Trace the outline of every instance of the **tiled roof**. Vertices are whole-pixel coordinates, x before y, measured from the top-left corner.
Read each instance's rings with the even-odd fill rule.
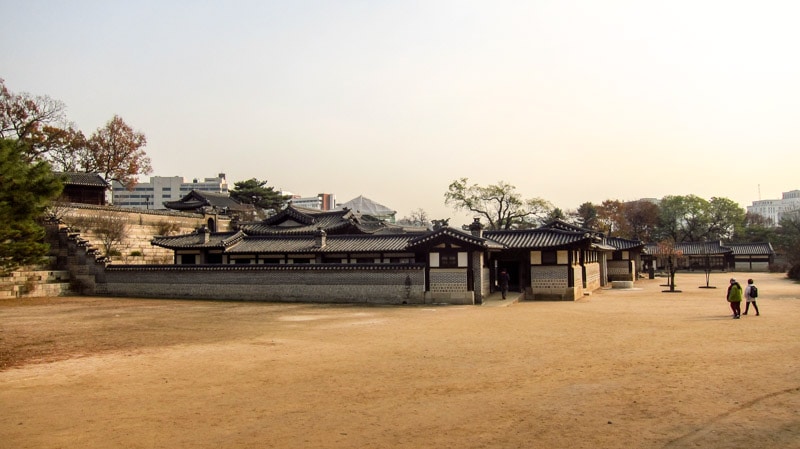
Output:
[[[590,233],[598,234],[599,232],[581,227],[564,221],[559,219],[554,219],[549,222],[539,227],[538,229],[553,229],[573,232]]]
[[[55,172],[55,176],[63,176],[66,178],[65,185],[87,186],[108,188],[108,184],[99,174],[95,173],[67,172]]]
[[[440,239],[447,237],[480,247],[494,249],[492,248],[500,249],[504,247],[500,244],[485,237],[478,237],[451,227],[444,227],[432,232],[414,237],[409,242],[409,248],[422,246],[433,243]]]
[[[314,209],[295,206],[290,204],[290,205],[276,214],[263,220],[261,223],[266,226],[272,226],[280,224],[290,220],[300,224],[309,225],[313,224],[321,219],[325,220],[336,219],[341,220],[348,216],[349,212],[344,210],[324,211],[318,209]]]
[[[675,244],[675,249],[682,252],[686,256],[730,254],[737,255],[770,255],[774,254],[774,250],[769,242],[755,243],[741,243],[743,244],[729,243],[723,244],[717,240],[712,242],[684,242]],[[644,248],[644,253],[653,255],[657,254],[657,243],[648,243]]]
[[[252,209],[252,205],[246,205],[238,202],[227,194],[221,193],[192,190],[180,200],[164,202],[164,206],[170,209],[177,210],[195,210],[206,206],[215,207],[220,210],[225,209],[234,211],[239,210],[248,210]]]
[[[245,234],[240,231],[215,233],[210,233],[208,242],[205,242],[205,236],[202,231],[189,234],[174,236],[157,236],[152,239],[151,245],[172,249],[205,248],[226,248],[236,243],[245,237]]]
[[[765,243],[758,243],[728,244],[724,245],[731,249],[734,255],[771,255],[775,253],[769,241]]]
[[[260,225],[255,225],[235,232],[217,233],[206,233],[202,231],[182,236],[157,236],[152,241],[153,245],[171,249],[210,248],[224,249],[226,253],[236,254],[297,253],[356,253],[413,251],[417,249],[438,244],[442,240],[453,241],[483,249],[499,249],[560,248],[580,244],[591,244],[595,249],[612,250],[616,247],[604,245],[590,234],[549,229],[490,231],[484,233],[482,237],[450,227],[445,227],[422,234],[416,233],[402,233],[387,227],[382,232],[349,234],[326,234],[325,245],[321,248],[317,246],[317,234],[320,230],[313,226],[301,226],[287,229],[286,232],[278,232],[266,227],[270,234],[252,235],[250,231]],[[304,231],[299,234],[298,228]]]
[[[592,243],[595,240],[587,233],[574,232],[551,229],[538,228],[529,230],[509,230],[487,231],[484,233],[484,237],[495,241],[503,245],[508,248],[515,248],[519,249],[528,248],[553,248],[572,245],[582,242]]]
[[[405,250],[411,235],[333,235],[326,238],[326,245],[321,248],[316,246],[316,239],[312,236],[269,236],[247,237],[232,247],[225,251],[230,254],[273,253],[334,253],[401,252]]]
[[[616,237],[606,237],[606,243],[611,246],[618,250],[622,250],[641,249],[644,247],[644,242],[637,240],[632,240]]]
[[[680,252],[685,256],[708,255],[718,255],[730,253],[731,249],[721,245],[721,242],[717,241],[711,242],[679,242],[674,245],[674,249],[676,252]],[[659,253],[658,244],[656,243],[648,243],[644,248],[643,254],[647,254],[654,255]]]
[[[298,207],[291,205],[277,214],[257,223],[242,223],[239,227],[249,235],[301,235],[312,234],[321,228],[330,234],[392,234],[403,233],[402,227],[346,210],[324,211]]]

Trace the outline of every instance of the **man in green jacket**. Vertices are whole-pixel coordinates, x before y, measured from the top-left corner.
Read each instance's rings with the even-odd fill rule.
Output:
[[[730,278],[730,285],[727,290],[727,300],[730,304],[731,309],[733,312],[733,319],[739,319],[741,314],[741,308],[740,306],[743,299],[743,290],[740,284],[734,278]]]

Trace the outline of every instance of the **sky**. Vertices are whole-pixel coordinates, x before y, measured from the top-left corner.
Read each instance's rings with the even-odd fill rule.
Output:
[[[800,188],[800,1],[678,0],[667,1],[627,0],[503,0],[177,1],[0,0],[0,76],[12,92],[45,95],[65,102],[67,118],[88,135],[118,114],[133,128],[145,133],[154,176],[212,177],[225,172],[230,183],[256,178],[271,186],[305,196],[332,192],[341,203],[362,195],[397,211],[398,219],[422,208],[430,218],[451,218],[450,225],[471,222],[471,215],[443,204],[449,184],[460,177],[483,186],[505,181],[525,198],[541,198],[568,212],[583,203],[694,194],[703,198],[726,197],[745,207],[756,200],[780,198],[782,192]]]

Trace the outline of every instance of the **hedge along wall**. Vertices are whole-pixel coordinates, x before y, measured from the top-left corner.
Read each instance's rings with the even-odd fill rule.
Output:
[[[102,279],[97,279],[95,294],[109,296],[196,299],[252,300],[284,302],[348,303],[395,304],[423,304],[425,300],[425,277],[424,264],[305,264],[303,265],[161,265],[157,266],[125,265],[107,265]]]

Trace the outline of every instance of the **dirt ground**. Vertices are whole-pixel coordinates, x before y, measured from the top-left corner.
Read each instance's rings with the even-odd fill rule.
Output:
[[[639,281],[635,290],[604,289],[575,302],[523,302],[504,307],[472,306],[359,306],[94,298],[0,300],[0,448],[707,448],[800,448],[800,285],[778,274],[712,273],[711,282],[717,289],[704,289],[705,275],[678,273],[677,284],[682,293],[662,293],[664,279]],[[732,275],[743,281],[752,276],[760,288],[760,316],[748,315],[733,321],[723,294]]]

